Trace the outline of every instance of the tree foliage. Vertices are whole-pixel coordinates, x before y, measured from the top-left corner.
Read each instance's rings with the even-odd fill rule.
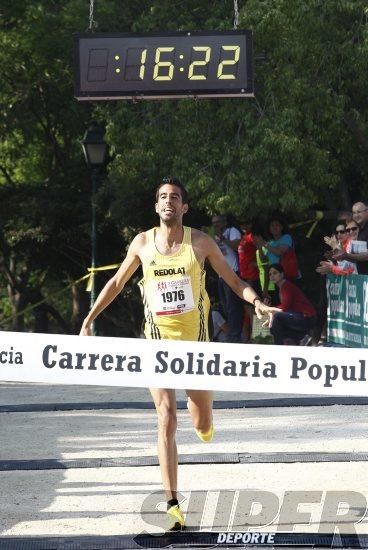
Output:
[[[255,213],[274,208],[298,215],[311,208],[348,207],[350,200],[367,191],[366,143],[367,111],[365,88],[367,69],[367,27],[364,1],[268,1],[248,0],[241,11],[241,27],[253,29],[255,39],[255,53],[266,57],[255,64],[256,99],[235,99],[165,102],[133,105],[120,104],[105,111],[110,124],[110,136],[116,150],[116,156],[111,167],[111,178],[119,183],[122,194],[128,193],[133,179],[134,189],[141,188],[145,192],[149,179],[157,181],[157,176],[164,171],[179,174],[188,184],[197,204],[208,212],[227,211],[240,215],[251,210]],[[225,10],[215,23],[216,28],[224,28]],[[211,12],[211,21],[213,25],[215,15]],[[209,28],[204,19],[202,28]]]

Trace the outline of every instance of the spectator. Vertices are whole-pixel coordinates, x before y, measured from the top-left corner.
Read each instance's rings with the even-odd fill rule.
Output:
[[[323,241],[333,250],[340,248],[341,250],[345,249],[344,245],[348,238],[348,234],[346,231],[346,222],[341,220],[337,222],[335,230],[331,237],[325,236]]]
[[[259,276],[263,300],[266,304],[275,306],[279,302],[278,297],[278,292],[276,292],[276,288],[275,284],[269,281],[269,272],[268,274],[269,266],[269,262],[266,256],[261,254],[260,250],[257,250],[256,255],[256,259],[259,272]]]
[[[261,292],[259,277],[259,272],[256,257],[257,248],[252,230],[252,222],[245,220],[239,223],[242,234],[238,247],[239,267],[240,277],[248,283],[255,291],[259,296]]]
[[[358,234],[359,227],[353,219],[346,220],[346,226],[344,222],[339,222],[336,228],[334,236],[324,238],[325,242],[334,249],[335,253],[339,250],[344,250],[349,253],[353,242]],[[332,260],[327,261],[323,260],[315,270],[322,275],[334,274],[337,275],[348,275],[357,273],[357,264],[348,260],[335,260],[336,266]],[[327,340],[327,304],[326,285],[324,284],[321,290],[321,301],[319,311],[319,318],[320,334],[317,346],[324,346]],[[333,255],[333,250],[330,251]]]
[[[359,233],[359,226],[355,220],[353,219],[347,221],[346,226],[346,232],[348,237],[347,240],[347,252],[351,252],[354,244],[354,241],[359,241],[358,237]],[[358,272],[358,267],[354,262],[354,264],[356,268],[356,272]]]
[[[265,247],[264,249],[261,243],[265,242],[264,234],[258,230],[254,232],[254,238],[257,245],[256,260],[259,273],[259,278],[263,300],[264,299],[264,303],[271,304],[274,306],[279,303],[278,290],[276,286],[269,281],[269,267],[270,263],[267,256]]]
[[[282,267],[280,263],[270,264],[269,271],[269,280],[278,286],[280,295],[280,299],[279,312],[274,313],[274,316],[270,330],[276,345],[300,345],[302,341],[306,344],[311,342],[312,339],[308,333],[316,324],[316,310],[306,297],[299,287],[292,282],[286,279]]]
[[[359,201],[352,206],[352,217],[359,227],[359,231],[357,237],[357,239],[352,242],[351,252],[344,251],[340,252],[339,251],[334,254],[334,258],[339,261],[348,260],[357,264],[357,273],[367,275],[368,273],[368,202]]]
[[[259,273],[256,256],[257,248],[252,230],[252,221],[245,219],[240,222],[240,228],[242,233],[242,237],[239,243],[238,248],[239,265],[240,277],[252,287],[259,296],[263,295],[259,279]],[[244,304],[246,335],[246,341],[249,341],[251,336],[254,308],[251,304]]]
[[[243,314],[243,302],[235,292],[227,285],[223,279],[219,278],[218,284],[219,290],[219,298],[229,326],[229,332],[226,338],[228,342],[240,343],[242,340]],[[221,215],[217,215],[212,218],[212,222],[216,241],[223,255],[226,262],[235,273],[239,274],[239,268],[237,250],[241,237],[240,231],[234,227],[227,227],[227,223],[226,216]]]
[[[339,249],[343,250],[348,234],[346,230],[346,225],[345,221],[339,220],[336,224],[333,235],[324,237],[324,241],[330,248],[324,254],[325,259],[321,261],[316,269],[316,271],[322,275],[326,275],[332,273],[334,268],[337,268],[336,260],[331,260],[335,251]],[[317,346],[325,346],[327,339],[327,301],[326,284],[324,280],[321,287],[319,306],[318,309],[318,327],[317,332],[319,335]]]
[[[341,250],[350,253],[351,251],[352,242],[357,236],[359,228],[355,221],[352,219],[346,222],[338,222],[335,233],[332,237],[324,237],[324,241],[332,248],[335,254]],[[321,261],[316,270],[319,273],[324,275],[328,274],[343,275],[357,274],[357,267],[355,263],[345,259],[335,261],[337,265],[336,265],[331,261]]]
[[[221,313],[218,306],[215,302],[211,296],[211,315],[213,328],[213,332],[212,341],[217,342],[227,342],[227,336],[229,331],[229,327]]]
[[[269,222],[269,230],[273,238],[267,242],[263,239],[256,239],[258,248],[263,247],[270,264],[279,263],[282,265],[284,271],[285,277],[299,284],[301,279],[301,274],[299,269],[292,238],[288,231],[287,225],[280,215],[274,215]]]

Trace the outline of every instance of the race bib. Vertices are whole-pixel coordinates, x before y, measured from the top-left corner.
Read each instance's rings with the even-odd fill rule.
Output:
[[[158,281],[152,281],[152,291],[155,315],[175,315],[188,312],[194,309],[194,301],[190,277],[182,277],[181,279]]]

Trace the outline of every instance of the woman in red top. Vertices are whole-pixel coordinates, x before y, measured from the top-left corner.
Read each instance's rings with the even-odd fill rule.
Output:
[[[271,264],[269,267],[269,280],[278,286],[281,304],[278,307],[279,311],[274,314],[271,329],[275,345],[299,345],[301,339],[315,326],[316,320],[316,311],[299,287],[285,278],[281,264]]]
[[[242,236],[238,246],[239,270],[240,277],[253,287],[253,289],[260,295],[261,291],[259,280],[259,272],[256,257],[257,247],[252,229],[252,222],[248,221],[243,221],[239,223],[242,234]]]
[[[242,234],[242,237],[238,245],[239,273],[240,277],[251,286],[258,296],[262,296],[262,289],[260,283],[256,256],[257,248],[254,237],[252,221],[245,219],[239,223]],[[252,305],[247,303],[244,307],[245,314],[243,331],[244,330],[247,343],[251,339],[254,308]]]

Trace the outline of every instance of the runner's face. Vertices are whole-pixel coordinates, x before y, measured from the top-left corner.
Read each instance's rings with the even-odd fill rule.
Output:
[[[188,208],[188,204],[184,203],[183,202],[180,188],[171,184],[164,184],[159,191],[158,201],[156,202],[155,209],[159,216],[161,221],[168,225],[174,225],[181,222],[183,214],[187,212]]]

